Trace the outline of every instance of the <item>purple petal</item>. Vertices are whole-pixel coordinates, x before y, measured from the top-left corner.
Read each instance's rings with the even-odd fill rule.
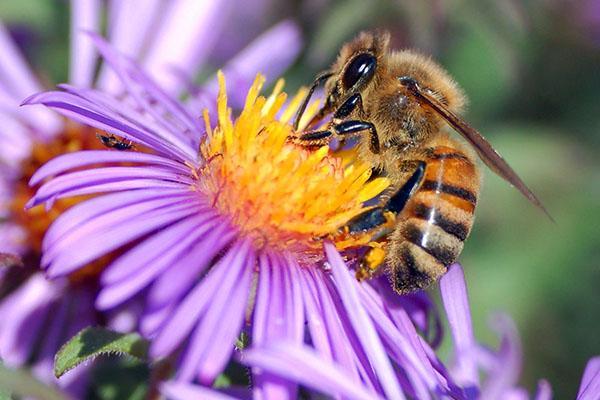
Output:
[[[543,379],[538,382],[536,393],[534,399],[535,400],[552,400],[552,390],[551,386],[548,381],[547,381]]]
[[[217,264],[211,268],[207,275],[186,297],[169,320],[162,328],[155,340],[151,343],[150,354],[155,358],[167,356],[182,342],[189,333],[208,307],[212,305],[213,298],[218,292],[222,292],[223,286],[235,280],[231,277],[240,276],[240,271],[245,265],[242,258],[246,253],[240,243],[235,243]]]
[[[190,218],[177,223],[155,235],[151,239],[154,249],[144,244],[139,245],[128,253],[121,257],[127,261],[123,262],[120,258],[110,268],[116,265],[112,271],[124,270],[130,273],[125,276],[118,276],[116,282],[107,282],[103,279],[103,287],[98,296],[96,303],[96,307],[101,310],[107,310],[127,300],[147,286],[176,260],[184,255],[191,245],[215,225],[215,222],[204,224],[196,218]],[[137,259],[131,257],[129,253],[140,254],[138,247],[144,249],[147,253]],[[157,237],[164,242],[159,245],[156,241]],[[169,235],[176,240],[167,241]],[[133,264],[137,268],[131,268],[128,264]]]
[[[178,184],[191,186],[194,182],[186,176],[160,167],[155,167],[146,166],[142,167],[105,167],[73,172],[59,176],[43,184],[37,191],[32,204],[38,204],[56,198],[64,197],[72,191],[99,184],[115,182],[123,180],[147,179],[177,183]]]
[[[82,239],[76,242],[77,247],[68,251],[58,253],[47,271],[48,276],[52,278],[66,274],[79,268],[101,256],[126,244],[150,232],[170,225],[182,219],[194,214],[198,211],[196,205],[184,205],[177,207],[169,207],[160,212],[155,212],[141,220],[131,221],[131,220],[116,226],[111,227],[85,240]]]
[[[384,299],[383,304],[387,312],[394,323],[398,325],[403,321],[405,315],[408,314],[416,327],[423,333],[423,336],[429,340],[432,347],[437,348],[441,342],[443,335],[442,325],[440,315],[437,308],[425,292],[422,291],[406,295],[400,296],[392,289],[387,277],[383,277],[371,283]]]
[[[197,240],[206,234],[208,230],[214,228],[216,224],[215,218],[215,214],[211,213],[198,214],[195,218],[189,218],[172,225],[168,228],[156,233],[121,256],[105,269],[101,278],[102,285],[111,285],[132,277],[139,273],[143,273],[143,269],[147,267],[165,254],[180,246],[182,242],[192,244]],[[188,246],[184,246],[184,251]]]
[[[103,163],[140,163],[168,167],[183,174],[190,173],[189,167],[161,156],[138,152],[122,151],[90,150],[64,154],[50,160],[41,167],[34,173],[29,182],[30,187],[38,184],[43,180],[49,177],[60,174],[72,169]]]
[[[177,400],[203,399],[208,400],[234,400],[237,399],[210,388],[198,385],[191,384],[175,381],[168,381],[160,385],[160,390],[168,399]]]
[[[473,386],[477,387],[479,381],[477,368],[475,360],[471,355],[476,345],[472,326],[469,302],[464,274],[459,264],[453,264],[449,268],[448,272],[440,279],[440,290],[454,344],[454,349],[456,360],[456,371],[455,378],[462,386]]]
[[[0,57],[0,86],[7,88],[7,91],[14,100],[14,110],[18,106],[18,102],[25,97],[42,90],[42,89],[28,65],[26,61],[13,41],[4,26],[0,22],[0,47],[2,50],[2,57]],[[36,130],[48,136],[52,135],[59,131],[62,127],[62,121],[55,115],[47,110],[40,109],[24,112],[22,115],[28,123],[32,125]]]
[[[271,81],[281,75],[297,57],[301,49],[302,41],[300,31],[297,25],[291,21],[286,20],[274,26],[260,36],[228,62],[223,71],[229,82],[233,82],[234,92],[230,94],[230,102],[234,108],[243,106],[246,95],[258,71]],[[215,76],[202,90],[204,96],[208,95],[211,99],[216,97],[219,85]]]
[[[328,243],[325,246],[327,258],[331,266],[336,285],[350,320],[368,356],[373,368],[376,372],[379,378],[385,393],[388,398],[400,399],[404,398],[395,375],[389,359],[386,354],[379,338],[373,325],[360,301],[357,291],[357,283],[348,270],[348,268],[335,248],[332,244]]]
[[[149,147],[161,154],[165,154],[170,158],[195,164],[197,157],[196,152],[187,146],[179,147],[157,136],[155,132],[151,132],[135,127],[121,115],[105,107],[101,108],[79,96],[69,93],[53,91],[34,95],[26,99],[23,103],[24,105],[43,104],[76,121],[136,142]]]
[[[267,254],[263,253],[260,258],[259,279],[254,310],[253,329],[253,345],[258,346],[272,341],[283,340],[298,344],[302,343],[304,323],[302,304],[300,294],[299,280],[297,278],[297,270],[301,267],[283,259],[279,254]],[[259,370],[254,370],[254,390],[259,392],[258,396],[267,399],[273,398],[284,399],[296,397],[297,386],[269,373],[263,373]]]
[[[320,355],[329,361],[333,360],[333,350],[329,343],[330,336],[335,341],[335,334],[341,334],[340,329],[328,329],[325,322],[324,313],[316,293],[316,289],[313,284],[309,283],[312,279],[310,275],[304,271],[300,271],[301,286],[303,291],[303,298],[307,322],[312,344],[316,348]],[[354,378],[358,378],[357,374]]]
[[[220,221],[220,225],[199,242],[188,254],[172,266],[159,277],[147,294],[147,303],[150,308],[162,308],[168,304],[176,302],[192,287],[194,286],[201,273],[209,266],[211,261],[237,237],[238,233],[234,230],[224,221]]]
[[[354,345],[356,341],[349,338],[349,328],[339,317],[338,311],[332,298],[333,294],[323,285],[324,275],[313,270],[319,267],[315,265],[305,269],[300,269],[300,276],[302,280],[303,293],[311,337],[313,344],[323,357],[334,361],[343,368],[345,368],[350,376],[358,382],[361,378],[360,368],[361,364]],[[367,385],[371,386],[371,380],[367,378]]]
[[[51,313],[52,317],[47,322],[47,326],[45,326],[41,348],[36,356],[37,359],[32,371],[36,377],[46,383],[50,384],[55,383],[55,376],[53,372],[54,355],[63,343],[64,328],[67,322],[70,303],[66,297],[52,308]]]
[[[155,122],[171,132],[176,137],[184,138],[191,133],[193,137],[197,138],[197,134],[203,132],[204,128],[200,121],[195,118],[174,98],[169,95],[133,61],[129,58],[117,52],[97,34],[91,36],[99,50],[118,75],[127,92],[136,102],[136,109],[140,108],[154,118]],[[192,151],[196,149],[198,141],[190,142]],[[96,92],[96,99],[103,97],[102,93]],[[165,107],[160,112],[158,106]],[[172,129],[177,125],[180,129]],[[105,97],[103,103],[109,100]]]
[[[71,227],[58,227],[52,231],[52,235],[46,235],[43,244],[43,256],[41,262],[43,266],[54,260],[60,252],[68,252],[77,243],[86,239],[95,243],[95,236],[114,229],[120,225],[126,223],[133,226],[149,214],[157,215],[164,214],[165,210],[170,213],[174,206],[178,207],[191,205],[190,199],[183,196],[171,196],[156,198],[143,198],[138,201],[123,205],[115,204],[115,208],[101,214],[95,213],[91,219],[88,214],[73,215],[72,222],[81,222]],[[85,210],[83,206],[78,209],[92,212],[97,211],[90,207]],[[63,221],[59,218],[53,225],[61,225]],[[71,217],[73,213],[66,216]]]
[[[577,395],[577,400],[598,400],[600,392],[600,355],[589,360],[586,366]]]
[[[152,72],[160,86],[169,88],[174,91],[181,89],[181,83],[171,71],[174,67],[188,75],[196,74],[196,69],[204,60],[212,48],[217,42],[218,36],[225,23],[227,10],[232,3],[228,0],[182,0],[177,2],[173,2],[162,17],[164,22],[159,29],[145,59],[144,67]]]
[[[0,322],[0,358],[10,366],[20,366],[27,361],[34,349],[35,342],[38,338],[38,334],[43,325],[50,306],[56,300],[61,284],[47,282],[41,274],[36,273],[29,280],[3,300],[1,315],[11,317]]]
[[[422,339],[416,331],[408,315],[401,309],[396,310],[396,324],[384,313],[382,303],[375,300],[377,296],[370,286],[364,285],[358,288],[363,302],[374,323],[381,335],[391,356],[398,361],[399,365],[406,369],[408,377],[419,397],[429,398],[427,388],[436,391],[441,386],[447,393],[449,390],[448,383],[436,373],[425,351]]]
[[[164,199],[171,199],[171,202],[175,202],[185,198],[189,198],[189,194],[178,190],[160,188],[156,189],[143,189],[114,193],[96,197],[77,204],[66,211],[50,226],[46,232],[44,239],[44,252],[45,252],[66,234],[76,228],[81,228],[85,225],[90,225],[88,228],[92,227],[90,222],[97,218],[104,218],[105,215],[113,212],[117,212],[120,208],[153,200],[162,199],[166,203],[155,204],[155,207],[147,207],[146,210],[159,207],[162,204],[171,204]],[[133,210],[139,210],[135,207]]]
[[[368,390],[349,375],[338,365],[321,357],[311,349],[302,345],[277,342],[275,343],[268,343],[259,348],[252,348],[243,352],[241,357],[241,362],[247,365],[261,369],[280,376],[288,380],[299,383],[335,397],[341,397],[354,400],[381,399],[378,394]]]
[[[97,54],[92,43],[82,31],[91,31],[98,32],[100,23],[100,2],[97,0],[71,0],[70,51],[69,82],[75,85],[80,86],[88,87],[92,85],[96,65]]]
[[[161,10],[162,1],[158,0],[146,0],[141,8],[138,1],[134,0],[121,0],[109,2],[108,19],[107,25],[109,41],[117,50],[128,56],[138,59],[145,46],[152,38],[155,25],[156,26],[158,14]],[[122,88],[116,75],[106,63],[101,66],[98,82],[95,86],[106,92],[113,93],[118,93]]]
[[[220,290],[214,294],[210,305],[191,338],[178,374],[178,380],[189,381],[196,375],[202,384],[210,384],[224,368],[234,348],[234,342],[241,329],[250,290],[250,285],[252,274],[256,261],[255,255],[249,240],[245,240],[240,245],[231,263],[227,268],[231,270],[229,280],[221,285]],[[237,274],[232,273],[237,269]]]
[[[140,318],[140,331],[145,338],[152,338],[156,336],[156,334],[173,314],[177,304],[173,303],[169,303],[161,307],[155,307],[144,310]]]
[[[517,330],[513,322],[508,316],[500,314],[492,322],[495,329],[501,336],[500,348],[496,357],[495,362],[488,374],[488,378],[484,385],[482,385],[481,394],[481,399],[493,399],[500,398],[514,387],[518,382],[522,366],[521,346]]]

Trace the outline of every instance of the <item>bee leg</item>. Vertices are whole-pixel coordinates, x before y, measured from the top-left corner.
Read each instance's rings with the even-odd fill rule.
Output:
[[[315,131],[310,131],[304,132],[298,136],[289,136],[288,139],[292,143],[307,147],[318,147],[323,146],[328,144],[332,137],[334,133],[332,130],[319,130]]]
[[[332,126],[336,134],[340,135],[355,134],[367,130],[370,132],[370,149],[374,154],[378,154],[380,151],[380,144],[378,136],[376,130],[375,126],[370,122],[366,121],[354,120],[348,120]]]
[[[372,278],[382,269],[380,267],[384,264],[387,250],[385,243],[374,242],[369,244],[371,247],[362,258],[355,274],[357,280],[360,281]]]
[[[384,210],[397,214],[401,212],[404,208],[409,199],[416,190],[421,182],[425,173],[426,163],[422,161],[417,161],[415,170],[405,183],[396,191],[393,194],[386,202],[383,207]]]
[[[362,97],[360,93],[356,93],[349,96],[337,109],[334,114],[334,119],[342,119],[347,118],[358,106],[361,110],[363,109],[362,102]]]
[[[356,234],[379,230],[373,235],[382,236],[390,230],[385,228],[392,224],[395,216],[402,211],[411,195],[417,189],[424,175],[426,162],[419,162],[411,177],[382,205],[371,208],[359,214],[348,221],[339,231],[351,234]],[[377,241],[377,238],[372,239]]]

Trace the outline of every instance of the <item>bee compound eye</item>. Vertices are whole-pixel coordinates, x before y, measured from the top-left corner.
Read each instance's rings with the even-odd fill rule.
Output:
[[[361,53],[352,60],[346,69],[343,75],[342,80],[343,85],[346,90],[352,88],[362,77],[366,83],[373,77],[377,63],[377,59],[371,53]]]

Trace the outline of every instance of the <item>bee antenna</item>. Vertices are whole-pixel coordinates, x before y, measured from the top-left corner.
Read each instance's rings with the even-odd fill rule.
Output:
[[[318,86],[322,84],[334,74],[331,72],[323,72],[318,75],[315,79],[301,105],[297,112],[295,117],[293,126],[295,131],[297,131],[301,119],[315,90]]]

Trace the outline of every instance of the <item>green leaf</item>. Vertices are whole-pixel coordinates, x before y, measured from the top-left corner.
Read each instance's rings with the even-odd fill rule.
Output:
[[[6,400],[13,399],[13,395],[19,398],[33,398],[41,400],[66,400],[68,397],[61,393],[56,389],[41,382],[34,378],[28,371],[22,370],[15,370],[7,368],[0,363],[0,400]]]
[[[54,366],[55,377],[59,378],[65,373],[85,361],[93,359],[100,355],[128,355],[137,359],[143,360],[147,358],[148,342],[137,334],[133,333],[125,334],[98,327],[87,327],[82,330],[61,347],[55,357]]]

